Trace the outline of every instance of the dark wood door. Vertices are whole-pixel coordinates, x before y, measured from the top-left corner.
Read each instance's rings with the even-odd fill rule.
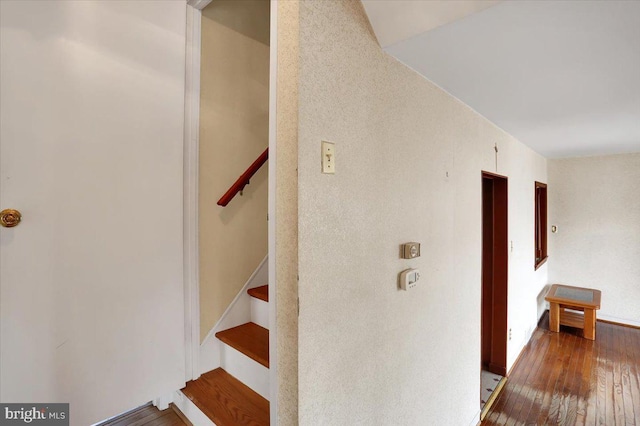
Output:
[[[484,172],[482,176],[482,283],[481,354],[482,368],[496,374],[506,376],[507,324],[508,251],[508,182],[506,177]]]

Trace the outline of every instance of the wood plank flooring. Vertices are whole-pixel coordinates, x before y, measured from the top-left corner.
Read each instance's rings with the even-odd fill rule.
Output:
[[[98,426],[183,426],[187,425],[176,412],[174,409],[170,408],[161,411],[153,405],[146,405],[110,420]]]
[[[596,341],[583,339],[581,330],[562,326],[560,334],[549,331],[548,316],[546,312],[511,373],[505,386],[482,423],[483,426],[504,425],[557,425],[640,426],[640,329],[616,325],[598,321],[596,327]]]

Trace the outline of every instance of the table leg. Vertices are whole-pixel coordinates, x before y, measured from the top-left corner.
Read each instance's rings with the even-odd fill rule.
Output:
[[[595,340],[596,322],[596,313],[594,309],[584,308],[584,336],[586,339]]]
[[[549,326],[551,331],[555,332],[559,332],[560,326],[560,307],[558,303],[550,302],[550,311]]]

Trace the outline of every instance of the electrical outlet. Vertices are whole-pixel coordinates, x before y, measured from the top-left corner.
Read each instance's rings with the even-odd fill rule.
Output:
[[[513,329],[509,328],[508,335],[508,340],[511,341],[512,339],[512,330]]]

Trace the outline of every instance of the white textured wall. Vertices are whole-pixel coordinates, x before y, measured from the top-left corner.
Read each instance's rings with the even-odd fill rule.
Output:
[[[640,325],[640,153],[630,154],[553,160],[549,162],[549,224],[558,226],[558,233],[549,235],[549,282],[601,289],[602,301],[598,317]]]
[[[510,239],[514,246],[509,265],[509,325],[514,331],[508,349],[508,367],[513,363],[536,323],[541,308],[536,301],[547,281],[546,265],[534,272],[533,212],[534,180],[546,181],[546,161],[464,105],[383,52],[377,43],[359,1],[304,1],[300,3],[300,27],[298,195],[299,219],[299,420],[301,425],[323,424],[330,425],[468,425],[479,412],[481,260],[481,169],[509,176]],[[337,174],[320,174],[320,140],[336,142]],[[397,290],[397,273],[408,267],[419,267],[423,275],[418,287],[408,293]],[[422,242],[422,257],[410,261],[398,259],[398,245],[409,240]],[[497,169],[493,144],[499,147]]]

